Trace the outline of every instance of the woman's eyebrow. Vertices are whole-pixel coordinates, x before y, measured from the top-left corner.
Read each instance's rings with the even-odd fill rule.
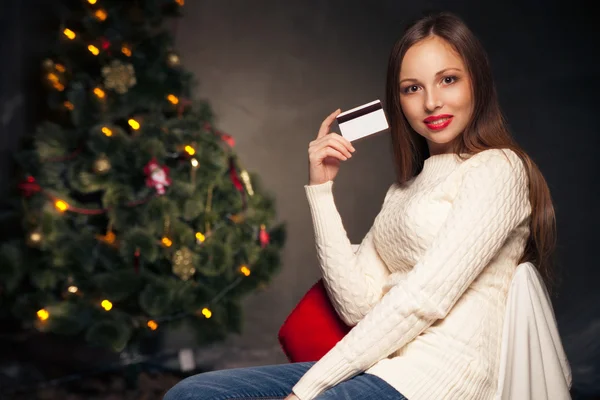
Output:
[[[461,72],[462,72],[462,70],[458,68],[450,67],[451,68],[446,68],[437,72],[435,75],[436,77],[450,70],[455,70]],[[402,79],[399,83],[401,83],[407,81],[413,81],[417,82],[418,80],[414,78],[404,78],[406,79]]]

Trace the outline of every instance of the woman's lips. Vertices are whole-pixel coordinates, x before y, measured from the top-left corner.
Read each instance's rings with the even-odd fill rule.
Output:
[[[429,129],[437,131],[441,130],[447,127],[452,121],[453,117],[444,117],[446,118],[441,118],[434,121],[429,122],[425,122],[425,124]]]

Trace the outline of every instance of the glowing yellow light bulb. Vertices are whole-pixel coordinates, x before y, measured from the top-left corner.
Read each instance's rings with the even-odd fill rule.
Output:
[[[106,127],[102,127],[102,132],[105,136],[110,137],[114,134],[113,133],[112,130],[105,126]]]
[[[167,237],[163,237],[161,240],[162,244],[167,247],[170,247],[172,245],[172,241]]]
[[[110,301],[105,299],[101,303],[102,308],[106,311],[110,311],[112,309],[113,305]]]
[[[55,66],[56,70],[62,73],[65,72],[66,68],[61,64],[55,64]]]
[[[194,155],[196,153],[195,149],[191,146],[190,145],[186,145],[184,148],[185,151],[190,155]]]
[[[97,0],[88,0],[88,3],[92,5],[96,4]]]
[[[71,40],[75,39],[76,36],[75,32],[67,28],[63,30],[63,34],[69,39]]]
[[[240,272],[246,276],[249,276],[251,272],[250,271],[247,267],[246,265],[242,265],[240,268]]]
[[[42,236],[40,232],[32,232],[29,237],[30,241],[33,243],[38,243],[42,240]]]
[[[154,331],[155,330],[158,328],[158,324],[153,320],[149,320],[147,323],[147,325],[150,329]]]
[[[99,50],[96,46],[90,44],[87,48],[92,54],[96,56],[98,55],[100,51]]]
[[[172,94],[169,94],[166,99],[174,105],[178,104],[179,102],[179,98]]]
[[[63,106],[69,110],[73,110],[74,109],[74,105],[70,101],[66,101],[63,104],[65,105]]]
[[[128,57],[130,57],[132,54],[132,52],[129,46],[125,44],[123,44],[121,49],[122,53]]]
[[[129,119],[128,122],[132,129],[137,130],[141,127],[140,126],[139,122],[134,119]]]
[[[55,207],[60,211],[63,212],[67,210],[68,210],[69,207],[67,203],[61,200],[57,200],[55,203]]]
[[[195,234],[196,240],[197,238],[198,243],[200,243],[204,242],[206,238],[205,235],[200,232],[198,232]]]
[[[58,82],[54,82],[53,85],[54,88],[59,91],[63,91],[65,88],[65,87],[62,83]]]
[[[76,293],[78,290],[79,289],[75,286],[69,286],[67,290],[68,290],[68,292],[72,293]]]
[[[54,73],[49,73],[48,76],[47,75],[49,81],[54,82],[58,82],[59,80],[59,76]]]
[[[97,97],[101,99],[105,97],[105,93],[101,88],[97,87],[95,88],[94,88],[93,92]]]
[[[41,321],[45,321],[46,320],[49,318],[49,312],[45,309],[41,309],[37,311],[37,316]]]
[[[202,313],[207,319],[212,317],[212,313],[208,308],[204,308],[202,311]]]
[[[106,11],[102,9],[97,9],[95,13],[95,17],[99,20],[102,21],[106,20],[107,16],[107,15]]]

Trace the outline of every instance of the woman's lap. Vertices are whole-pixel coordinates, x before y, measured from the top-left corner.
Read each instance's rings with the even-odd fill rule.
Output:
[[[241,399],[247,400],[254,399],[285,399],[291,392],[293,387],[315,362],[284,364],[220,370],[203,373],[185,379],[177,384],[165,395],[164,400],[218,400]],[[361,374],[343,382],[317,396],[316,400],[350,399],[363,400],[406,400],[403,396],[383,380],[371,374]]]

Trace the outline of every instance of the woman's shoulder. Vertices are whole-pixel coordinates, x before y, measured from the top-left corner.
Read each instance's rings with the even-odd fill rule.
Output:
[[[507,148],[490,148],[471,155],[463,163],[463,171],[471,170],[474,167],[480,167],[494,169],[500,169],[507,172],[511,171],[518,172],[524,170],[524,165],[522,159],[514,150]]]

